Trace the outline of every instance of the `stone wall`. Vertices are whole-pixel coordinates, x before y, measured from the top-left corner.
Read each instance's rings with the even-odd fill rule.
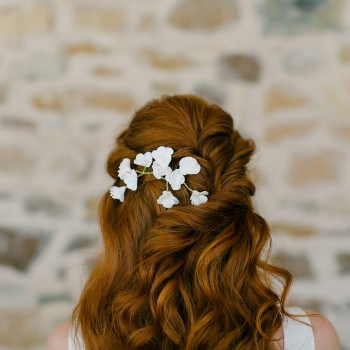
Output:
[[[100,247],[99,229],[96,218],[96,207],[99,197],[113,182],[104,172],[104,163],[117,131],[126,124],[135,109],[151,98],[166,93],[194,93],[220,104],[232,113],[239,129],[256,140],[259,149],[252,164],[258,186],[256,206],[272,225],[274,243],[274,261],[291,269],[295,277],[291,303],[321,311],[334,323],[341,337],[343,349],[350,349],[350,45],[350,2],[342,0],[166,0],[45,0],[1,0],[0,5],[0,332],[0,349],[42,349],[47,334],[54,325],[69,316],[86,274],[87,267]]]

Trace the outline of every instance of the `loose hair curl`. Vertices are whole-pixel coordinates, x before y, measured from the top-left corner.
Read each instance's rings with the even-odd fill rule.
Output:
[[[127,129],[120,133],[107,161],[107,171],[120,187],[124,184],[117,177],[118,166],[124,157],[134,159],[137,154],[153,150],[162,145],[174,148],[171,166],[173,170],[181,158],[187,156],[195,157],[201,166],[200,174],[187,176],[186,181],[191,188],[209,192],[208,202],[196,207],[190,204],[189,191],[183,186],[175,194],[181,203],[168,210],[156,203],[166,184],[151,175],[140,177],[137,191],[126,191],[124,203],[112,199],[108,192],[102,197],[100,208],[100,219],[104,245],[104,251],[89,278],[72,317],[81,331],[86,350],[131,349],[155,349],[262,350],[275,348],[277,330],[281,328],[283,315],[290,315],[284,308],[287,294],[292,280],[291,274],[285,269],[269,264],[265,253],[271,242],[269,227],[265,220],[254,211],[251,198],[256,188],[247,175],[247,165],[255,149],[253,141],[244,138],[234,129],[232,117],[216,105],[211,105],[197,97],[189,95],[164,96],[150,102],[136,112]],[[282,287],[278,294],[272,286],[272,278],[279,280]]]

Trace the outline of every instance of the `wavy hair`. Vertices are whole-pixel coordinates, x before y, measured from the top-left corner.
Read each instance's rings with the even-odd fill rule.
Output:
[[[156,203],[166,184],[151,175],[140,176],[137,191],[126,191],[124,202],[114,201],[107,192],[100,202],[100,219],[104,249],[87,282],[72,317],[81,331],[86,350],[132,349],[183,349],[187,350],[202,349],[218,350],[273,349],[276,343],[275,335],[282,325],[283,315],[290,315],[284,308],[292,278],[289,272],[268,262],[271,240],[269,227],[265,220],[254,211],[252,200],[256,188],[247,174],[247,165],[255,149],[254,142],[241,136],[234,127],[232,117],[221,108],[192,95],[175,95],[153,100],[135,113],[127,129],[118,134],[115,146],[108,157],[107,170],[118,186],[124,185],[116,174],[123,157],[134,159],[137,154],[153,150],[162,145],[174,148],[171,166],[174,170],[182,156],[193,156],[201,166],[200,174],[186,176],[186,181],[191,188],[209,192],[208,201],[200,206],[190,205],[189,191],[183,186],[175,193],[180,203],[169,210]],[[279,293],[273,286],[273,280],[279,280]]]

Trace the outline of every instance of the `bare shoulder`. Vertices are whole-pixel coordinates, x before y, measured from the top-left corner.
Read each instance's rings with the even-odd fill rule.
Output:
[[[328,350],[330,349],[335,350],[340,350],[340,343],[338,335],[332,323],[324,316],[314,311],[310,310],[305,310],[309,318],[313,329],[315,341],[315,350]]]
[[[65,322],[59,325],[52,331],[47,340],[46,346],[45,350],[67,350],[68,348],[68,337],[70,324],[70,320]]]

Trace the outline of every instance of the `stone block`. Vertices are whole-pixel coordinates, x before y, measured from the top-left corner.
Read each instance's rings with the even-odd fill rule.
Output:
[[[119,33],[123,31],[127,26],[127,20],[128,16],[122,10],[110,8],[106,9],[95,7],[77,7],[73,16],[74,23],[79,27],[86,29],[104,31],[104,32]]]
[[[0,86],[0,104],[4,103],[6,101],[7,91],[6,87],[4,86]]]
[[[177,4],[170,13],[169,18],[169,23],[178,28],[186,30],[192,30],[213,31],[225,25],[235,22],[238,18],[238,8],[235,0],[218,0],[214,1],[210,0],[186,0]]]
[[[295,223],[285,222],[276,222],[271,224],[271,231],[277,234],[285,233],[292,236],[297,237],[308,237],[317,234],[318,230],[314,227],[310,225],[303,225]]]
[[[349,252],[341,253],[338,254],[336,258],[337,260],[339,273],[342,274],[350,274],[350,250],[349,248]]]
[[[343,13],[344,1],[340,0],[295,0],[291,1],[271,0],[264,0],[259,7],[258,10],[263,19],[263,31],[265,34],[294,35],[309,33],[320,32],[328,30],[338,30],[342,29],[341,21]]]
[[[23,118],[19,116],[18,117],[16,116],[6,115],[1,118],[1,124],[3,127],[15,130],[21,130],[32,131],[36,130],[37,126],[37,125],[34,121]]]
[[[153,49],[144,49],[141,53],[141,57],[146,60],[149,64],[155,68],[162,70],[170,70],[170,71],[183,69],[188,68],[193,64],[190,58],[182,54],[165,54]]]
[[[293,277],[297,279],[310,280],[314,279],[315,277],[313,272],[311,266],[309,259],[307,255],[303,253],[288,253],[285,252],[281,253],[277,253],[273,256],[272,263],[282,267],[288,270],[292,273]]]
[[[218,65],[218,71],[221,78],[228,80],[238,80],[250,82],[255,82],[259,80],[261,72],[261,67],[259,61],[256,57],[248,55],[240,54],[233,54],[227,55],[227,54],[222,56],[219,60]]]
[[[32,347],[36,348],[45,342],[45,337],[40,331],[38,325],[39,310],[34,307],[22,308],[18,311],[15,307],[11,308],[0,307],[1,320],[0,325],[0,343],[1,349],[32,349]]]
[[[30,153],[25,147],[22,147],[18,146],[7,146],[0,147],[0,173],[24,173],[29,174],[34,169],[36,161],[36,155]]]
[[[65,62],[64,58],[61,54],[57,53],[39,52],[33,52],[31,53],[22,55],[19,58],[15,59],[11,65],[9,72],[10,77],[14,78],[25,79],[54,78],[62,75],[65,69]]]
[[[264,108],[267,113],[274,113],[281,110],[288,109],[293,109],[302,107],[306,105],[308,101],[305,97],[290,88],[274,87],[269,89],[266,95],[264,104]]]
[[[122,75],[121,69],[120,71],[119,69],[113,67],[103,66],[96,66],[98,67],[94,67],[91,71],[91,73],[97,76],[104,77],[117,77]]]
[[[80,54],[89,55],[101,54],[105,54],[109,52],[109,50],[100,46],[87,42],[81,42],[83,43],[78,43],[69,45],[65,48],[65,52],[69,55],[76,55]]]
[[[266,129],[264,137],[267,142],[271,143],[275,143],[280,142],[287,138],[294,139],[307,134],[311,131],[317,126],[316,122],[310,122],[298,122],[272,125]]]
[[[341,46],[339,53],[339,60],[341,63],[348,64],[350,63],[350,44],[346,45],[345,43],[343,46]]]
[[[43,214],[47,216],[55,218],[64,217],[70,214],[70,208],[66,205],[59,203],[53,199],[42,196],[33,195],[24,199],[24,207],[28,214]]]
[[[345,141],[350,142],[350,126],[349,124],[346,124],[342,125],[335,125],[331,130],[333,135],[337,138],[341,139]]]
[[[0,37],[4,38],[10,41],[30,35],[34,34],[45,33],[51,29],[53,21],[53,16],[49,7],[44,3],[20,7],[16,6],[5,7],[0,10]]]
[[[96,240],[90,237],[80,235],[73,238],[73,239],[68,245],[65,250],[65,253],[69,253],[77,250],[81,250],[83,249],[90,248],[96,244]]]
[[[41,233],[34,233],[12,228],[0,227],[0,235],[1,239],[0,244],[0,264],[3,265],[9,266],[23,272],[27,271],[31,263],[40,253],[45,246],[48,239],[47,234]]]
[[[209,102],[212,103],[222,106],[224,103],[226,99],[226,93],[223,89],[218,86],[216,86],[209,84],[201,83],[203,84],[198,84],[194,89],[195,94],[196,94],[202,97]]]
[[[288,180],[291,185],[296,187],[303,186],[309,186],[313,184],[322,184],[331,183],[335,184],[339,181],[342,175],[340,171],[340,164],[344,158],[342,154],[338,152],[324,151],[324,152],[309,154],[294,154],[291,158],[290,168],[288,172]]]

